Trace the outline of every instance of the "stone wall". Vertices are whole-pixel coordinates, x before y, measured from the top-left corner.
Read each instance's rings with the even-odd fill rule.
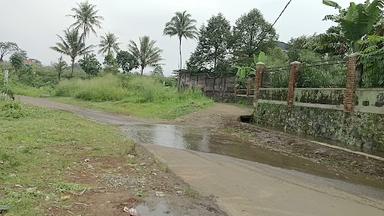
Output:
[[[259,103],[254,116],[254,122],[259,125],[272,128],[277,128],[295,134],[308,136],[335,141],[341,145],[354,149],[369,152],[375,152],[384,153],[384,115],[380,114],[359,112],[347,113],[341,110],[328,109],[309,107],[294,106],[290,112],[286,104]]]
[[[254,123],[259,125],[283,130],[295,134],[335,141],[338,145],[342,145],[350,148],[370,152],[379,152],[384,155],[384,88],[372,89],[361,89],[357,88],[357,72],[356,68],[357,56],[352,54],[347,61],[346,84],[345,88],[297,88],[297,79],[301,62],[293,62],[291,65],[288,88],[259,88],[260,84],[255,88],[260,90],[255,102]],[[263,72],[256,74],[256,79],[262,79]]]

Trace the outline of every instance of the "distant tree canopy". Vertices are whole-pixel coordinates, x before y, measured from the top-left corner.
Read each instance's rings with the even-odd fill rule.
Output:
[[[258,9],[253,9],[248,13],[242,16],[237,20],[233,29],[233,53],[237,64],[249,64],[252,60],[254,55],[256,55],[261,51],[266,52],[268,48],[275,46],[276,41],[277,37],[276,33],[274,29],[270,30],[271,28],[271,24],[264,20],[262,13]]]
[[[213,76],[221,76],[226,73],[235,73],[238,66],[251,67],[254,63],[254,57],[259,55],[261,51],[267,53],[277,48],[277,41],[278,37],[271,24],[264,20],[263,16],[258,9],[253,9],[239,18],[236,22],[234,27],[232,28],[228,20],[220,13],[216,16],[211,17],[208,21],[207,25],[203,25],[200,29],[199,34],[198,44],[195,50],[192,54],[187,64],[187,69],[192,73],[207,73]]]
[[[126,51],[119,51],[116,58],[117,63],[124,73],[128,73],[134,69],[139,67],[139,64],[137,60],[130,52]]]
[[[157,65],[157,67],[156,65],[151,73],[152,76],[163,77],[164,77],[164,73],[163,73],[164,71],[161,65]]]
[[[101,69],[101,65],[99,61],[96,59],[96,55],[94,54],[87,54],[89,55],[84,55],[84,56],[80,61],[79,59],[79,64],[80,66],[88,76],[95,76],[99,73]]]
[[[21,53],[17,52],[13,54],[12,55],[10,58],[10,62],[13,68],[16,72],[18,72],[22,69],[24,65],[24,61],[26,60],[26,56]]]
[[[3,62],[4,57],[8,55],[18,51],[20,50],[17,44],[13,42],[0,42],[0,62]]]
[[[208,73],[212,76],[217,76],[220,74],[227,73],[230,68],[230,49],[231,31],[231,27],[229,21],[220,13],[216,16],[211,17],[208,21],[207,26],[202,26],[200,30],[200,34],[198,44],[196,50],[192,54],[190,59],[187,65],[189,70],[199,73],[200,72]]]

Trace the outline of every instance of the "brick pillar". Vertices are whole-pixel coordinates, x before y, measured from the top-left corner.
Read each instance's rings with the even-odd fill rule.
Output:
[[[293,107],[294,102],[295,98],[295,90],[298,77],[299,68],[301,63],[297,61],[291,63],[290,76],[288,90],[288,95],[287,102],[288,108],[290,111]]]
[[[357,58],[358,58],[357,54],[352,54],[351,56],[350,54],[348,61],[347,60],[347,65],[346,88],[344,94],[344,112],[350,113],[354,111],[355,102],[356,98],[355,93],[357,85],[357,72],[356,68],[357,64]]]
[[[256,71],[255,82],[254,99],[253,104],[256,108],[257,104],[257,102],[259,98],[260,94],[260,89],[262,86],[263,75],[265,71],[265,64],[261,62],[258,62],[256,65]]]

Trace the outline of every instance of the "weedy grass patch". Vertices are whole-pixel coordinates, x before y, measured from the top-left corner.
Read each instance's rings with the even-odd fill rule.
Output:
[[[125,139],[116,128],[95,123],[65,112],[61,112],[28,106],[9,101],[0,101],[0,206],[11,207],[6,215],[43,215],[45,208],[53,203],[60,204],[62,194],[71,193],[79,193],[92,186],[79,184],[70,181],[66,178],[68,169],[81,163],[87,157],[120,157],[134,147],[133,143]]]
[[[69,80],[61,82],[57,87],[55,95],[60,97],[54,100],[66,103],[112,112],[136,116],[145,118],[170,120],[206,108],[213,104],[213,101],[205,97],[200,90],[189,90],[178,92],[176,87],[166,86],[157,79],[152,77],[130,76],[118,76],[109,74],[105,76],[96,78],[89,80]]]

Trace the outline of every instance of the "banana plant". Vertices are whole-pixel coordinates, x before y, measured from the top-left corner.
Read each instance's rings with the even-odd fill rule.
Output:
[[[361,39],[370,34],[374,31],[376,24],[381,20],[383,16],[384,0],[375,0],[371,2],[367,1],[364,3],[358,4],[351,2],[349,7],[343,10],[340,5],[333,1],[329,0],[323,0],[323,4],[333,7],[339,10],[339,15],[329,15],[324,18],[327,20],[331,20],[339,23],[342,30],[343,35],[350,41],[351,47],[351,52],[355,52],[359,50],[358,43]]]
[[[257,64],[260,62],[266,62],[267,60],[267,56],[264,52],[260,52],[258,56],[256,55],[254,55],[252,64],[250,65],[252,66],[235,66],[237,69],[236,77],[238,86],[244,86],[249,76],[254,75],[255,75],[257,68]]]

